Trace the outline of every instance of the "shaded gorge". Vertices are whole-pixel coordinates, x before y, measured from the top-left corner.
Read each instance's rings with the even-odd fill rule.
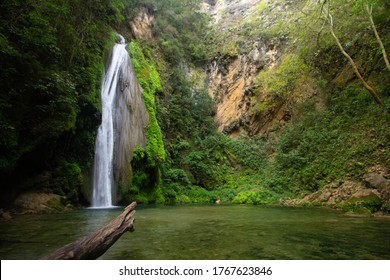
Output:
[[[124,234],[101,258],[106,259],[390,259],[390,218],[355,217],[348,216],[338,211],[326,209],[308,208],[270,207],[235,205],[189,205],[187,206],[138,206],[135,216],[135,232]],[[122,209],[106,209],[104,210],[83,210],[54,214],[16,216],[12,221],[0,221],[0,259],[38,259],[67,243],[89,234],[120,213]]]

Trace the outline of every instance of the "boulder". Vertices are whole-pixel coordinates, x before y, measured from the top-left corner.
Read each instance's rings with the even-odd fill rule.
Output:
[[[386,188],[389,188],[390,184],[389,180],[388,180],[382,175],[381,174],[372,172],[372,173],[365,174],[363,177],[363,181],[366,186],[366,187],[375,189],[382,190]]]
[[[10,213],[10,212],[5,211],[2,209],[0,209],[0,215],[2,219],[7,220],[11,220],[12,218],[11,214]]]
[[[62,196],[51,193],[44,193],[28,192],[22,194],[18,196],[14,203],[15,208],[18,212],[23,213],[29,213],[56,212],[65,210],[65,206],[62,202],[65,200]]]
[[[321,205],[339,208],[361,214],[374,213],[381,210],[387,213],[390,208],[390,188],[387,188],[381,191],[377,189],[367,188],[363,183],[355,181],[344,181],[346,182],[334,183],[325,186],[316,192],[307,195],[300,199],[292,199],[283,201],[283,205]]]

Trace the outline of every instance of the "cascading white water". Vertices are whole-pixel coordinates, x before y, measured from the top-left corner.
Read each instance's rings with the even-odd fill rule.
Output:
[[[128,187],[131,182],[131,176],[132,170],[131,163],[134,147],[145,147],[147,142],[145,128],[150,120],[144,103],[142,99],[142,89],[137,80],[129,55],[126,50],[125,39],[119,35],[121,41],[113,47],[110,63],[104,77],[101,94],[102,98],[102,122],[98,130],[95,149],[95,156],[93,182],[92,208],[110,208],[114,203],[122,198],[118,196],[118,187],[123,191]]]
[[[113,178],[114,138],[115,134],[114,130],[115,104],[117,89],[120,84],[121,76],[121,68],[128,65],[129,56],[125,48],[125,39],[119,35],[121,42],[115,45],[112,52],[111,62],[104,77],[101,93],[102,103],[102,122],[98,130],[96,141],[93,182],[93,186],[92,207],[97,208],[101,207],[102,208],[112,207],[112,190]]]

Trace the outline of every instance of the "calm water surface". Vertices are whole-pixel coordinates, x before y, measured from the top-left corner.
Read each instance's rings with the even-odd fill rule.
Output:
[[[163,206],[153,207],[137,206],[135,229],[134,233],[125,233],[100,259],[390,259],[390,219],[347,216],[340,212],[326,209],[248,206],[236,205],[192,206]],[[17,216],[12,221],[0,221],[0,259],[38,259],[66,244],[89,234],[120,213],[123,209],[99,210],[86,209],[67,213]]]

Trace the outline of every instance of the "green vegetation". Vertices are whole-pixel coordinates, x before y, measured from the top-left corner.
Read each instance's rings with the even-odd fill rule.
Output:
[[[141,203],[164,203],[164,198],[161,189],[161,178],[160,167],[157,165],[151,165],[148,154],[141,148],[139,147],[134,150],[133,154],[133,158],[131,164],[133,171],[131,185],[122,194],[123,198],[122,200],[126,202],[133,201],[135,200]]]
[[[154,66],[150,53],[146,49],[148,59],[147,60],[142,50],[136,41],[132,41],[129,45],[129,51],[137,77],[138,81],[143,89],[142,96],[149,114],[149,123],[147,127],[147,144],[146,151],[149,165],[153,167],[158,163],[164,161],[165,157],[165,152],[163,143],[161,130],[157,121],[156,114],[155,95],[160,92],[162,92],[162,87],[159,75]]]
[[[316,191],[329,183],[346,180],[360,180],[370,167],[378,164],[389,168],[390,164],[388,155],[390,147],[388,139],[389,123],[389,111],[378,108],[368,95],[358,86],[350,86],[344,90],[335,92],[329,96],[326,102],[327,109],[320,111],[314,109],[314,104],[310,101],[305,102],[300,110],[303,114],[287,127],[279,130],[274,152],[271,157],[264,157],[259,169],[256,174],[245,178],[246,184],[253,182],[252,186],[245,187],[245,183],[241,181],[239,187],[235,190],[237,194],[232,203],[242,203],[257,204],[278,202],[280,198],[298,196]],[[349,210],[357,210],[361,208],[374,212],[381,208],[381,201],[351,201],[342,209]],[[389,102],[389,96],[384,101]]]
[[[136,12],[141,6],[150,8],[152,10],[156,11],[153,26],[153,33],[155,37],[153,41],[143,42],[146,44],[151,44],[163,55],[163,59],[172,66],[177,66],[184,61],[196,64],[201,65],[205,62],[207,49],[203,41],[199,39],[201,34],[205,31],[208,23],[208,17],[206,14],[199,12],[199,5],[202,0],[181,0],[183,1],[171,0],[162,1],[154,0],[149,0],[145,1],[139,0],[132,0],[130,6],[130,17],[136,15]]]
[[[142,50],[137,41],[132,41],[128,47],[129,51],[138,81],[143,89],[142,96],[149,114],[149,122],[146,128],[147,144],[145,150],[139,147],[134,150],[131,164],[133,172],[131,186],[127,189],[122,191],[123,201],[136,200],[140,202],[147,203],[163,202],[163,198],[161,192],[161,178],[160,165],[165,159],[165,151],[163,143],[162,134],[160,127],[157,121],[156,114],[155,95],[163,91],[159,75],[156,70],[150,55],[148,49]]]
[[[382,205],[381,199],[377,196],[372,194],[369,195],[364,197],[358,198],[353,198],[347,201],[345,205],[343,207],[344,210],[353,212],[362,213],[362,214],[366,212],[370,213],[374,213],[380,210]]]
[[[257,82],[264,93],[271,96],[280,97],[284,95],[291,94],[297,85],[297,81],[304,75],[308,72],[309,69],[302,59],[295,55],[290,54],[281,58],[281,63],[277,66],[269,70],[261,71],[257,78]]]
[[[251,99],[251,113],[256,114],[274,107],[281,103],[286,102],[286,100],[293,99],[295,94],[299,89],[300,84],[307,79],[309,70],[310,69],[299,56],[292,54],[282,56],[280,64],[270,69],[264,69],[259,73],[255,82],[257,88]]]
[[[321,112],[316,112],[311,109],[298,121],[283,131],[278,142],[275,157],[274,168],[283,173],[283,183],[295,189],[306,189],[312,192],[330,182],[346,179],[359,179],[369,167],[377,163],[388,166],[388,155],[389,143],[387,134],[389,117],[388,112],[378,109],[369,97],[360,89],[351,86],[340,92],[336,92],[328,98],[328,109]]]
[[[124,7],[123,2],[118,0],[102,1],[56,1],[52,0],[34,1],[5,0],[0,3],[1,14],[0,23],[0,58],[1,62],[0,85],[1,90],[0,101],[0,179],[3,186],[10,186],[1,190],[2,203],[7,203],[23,188],[50,188],[61,194],[66,194],[71,201],[76,204],[84,201],[79,195],[80,185],[84,184],[81,174],[89,169],[93,161],[94,141],[99,118],[99,94],[104,62],[102,56],[110,51],[112,26],[118,24],[122,18],[121,11]],[[44,186],[40,185],[38,178],[45,178]]]
[[[153,0],[56,1],[52,0],[34,1],[5,0],[0,3],[0,58],[2,65],[0,76],[0,179],[6,187],[1,190],[3,204],[10,201],[21,191],[29,189],[48,189],[66,197],[74,204],[86,203],[88,171],[92,166],[95,135],[100,119],[100,86],[105,62],[115,39],[114,29],[127,29],[122,20],[130,21],[143,6],[153,13],[153,38],[147,41],[140,39],[130,41],[128,48],[139,82],[143,89],[142,96],[149,114],[149,123],[146,128],[147,147],[135,149],[132,164],[132,184],[122,190],[123,203],[134,199],[146,203],[208,203],[221,202],[256,204],[276,204],[284,197],[295,197],[315,191],[329,183],[348,179],[359,180],[369,167],[378,164],[389,169],[389,106],[390,78],[383,62],[383,52],[374,36],[362,1],[332,1],[333,5],[328,8],[334,19],[336,33],[363,73],[384,100],[384,109],[377,108],[365,91],[355,80],[352,72],[345,68],[346,61],[332,38],[321,14],[321,1],[260,1],[253,14],[238,25],[208,26],[209,17],[198,10],[201,1]],[[277,127],[268,137],[242,135],[235,139],[217,131],[214,119],[215,106],[204,85],[206,64],[215,59],[225,70],[233,59],[252,50],[255,41],[274,51],[275,64],[270,67],[259,66],[259,73],[251,90],[249,115],[257,116],[286,103],[293,118],[285,127]],[[373,18],[386,50],[390,50],[389,2],[369,1],[373,6]],[[356,211],[361,208],[377,211],[378,201],[351,201],[344,209]],[[305,101],[302,85],[310,80],[317,94]]]
[[[158,109],[167,152],[167,161],[163,166],[163,191],[167,202],[212,202],[219,199],[226,202],[258,204],[278,203],[282,197],[293,197],[314,191],[333,181],[349,179],[359,180],[371,165],[380,164],[388,167],[388,139],[385,132],[388,128],[388,111],[376,108],[359,85],[353,84],[339,88],[333,86],[330,82],[341,70],[345,63],[340,52],[334,44],[330,35],[323,27],[320,11],[320,5],[303,1],[284,5],[284,1],[271,1],[267,7],[266,2],[260,2],[255,14],[247,19],[241,27],[233,26],[226,29],[205,29],[205,37],[210,46],[206,55],[226,64],[234,57],[250,50],[251,38],[258,36],[283,50],[284,54],[273,68],[260,71],[251,101],[251,113],[258,113],[295,99],[297,95],[301,95],[301,83],[318,80],[317,86],[323,92],[320,97],[295,104],[295,116],[286,128],[279,128],[274,134],[273,138],[266,141],[252,137],[241,137],[234,140],[216,132],[212,123],[208,121],[213,114],[213,106],[207,107],[207,97],[200,92],[196,95],[191,92],[192,84],[177,68],[177,62],[173,63],[172,78],[165,82],[171,86],[168,102],[158,102]],[[379,56],[370,56],[377,46],[373,35],[368,41],[358,38],[366,38],[366,34],[362,34],[362,25],[348,20],[337,26],[354,39],[356,50],[364,50],[357,59],[367,61],[365,71],[372,71]],[[386,97],[388,78],[382,72],[372,76],[380,93]],[[343,14],[348,12],[348,5],[341,5],[336,14],[345,21]],[[382,27],[382,34],[387,34],[382,24],[388,19],[381,14],[377,24]],[[203,109],[194,114],[199,105],[196,99],[203,97]],[[322,99],[322,109],[317,109],[318,98]],[[279,12],[283,7],[286,11],[281,18]],[[174,136],[171,129],[175,128]]]

